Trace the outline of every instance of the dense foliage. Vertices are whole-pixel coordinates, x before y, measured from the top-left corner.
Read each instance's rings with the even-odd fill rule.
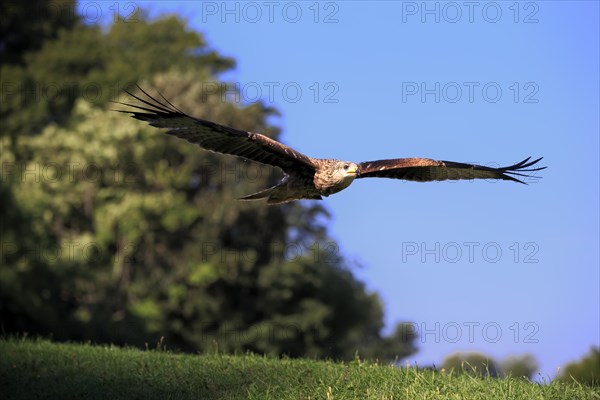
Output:
[[[534,357],[530,354],[526,354],[519,356],[511,356],[506,358],[499,362],[487,355],[477,352],[457,352],[446,357],[443,362],[442,369],[448,373],[459,374],[465,374],[473,376],[486,377],[507,377],[533,379],[535,373],[538,369],[538,364]]]

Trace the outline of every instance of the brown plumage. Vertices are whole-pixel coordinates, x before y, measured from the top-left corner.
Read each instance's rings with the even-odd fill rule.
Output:
[[[525,183],[516,177],[527,177],[529,173],[542,170],[547,167],[534,167],[542,158],[530,161],[530,157],[509,167],[493,168],[479,165],[435,160],[424,158],[403,158],[363,162],[358,164],[341,160],[312,158],[263,135],[239,130],[187,115],[173,105],[161,95],[164,103],[157,100],[140,88],[146,99],[127,92],[131,96],[139,101],[144,105],[118,103],[134,109],[118,111],[131,114],[133,118],[144,121],[155,127],[169,129],[166,133],[196,144],[204,149],[225,154],[234,155],[282,169],[285,175],[280,183],[268,189],[244,197],[239,200],[252,200],[266,198],[268,203],[275,204],[302,199],[318,200],[345,189],[357,178],[381,177],[422,182],[467,179],[499,179]]]

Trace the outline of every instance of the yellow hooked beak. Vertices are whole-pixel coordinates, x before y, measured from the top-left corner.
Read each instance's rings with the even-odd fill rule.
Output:
[[[345,171],[349,174],[357,174],[358,170],[358,166],[351,166]]]

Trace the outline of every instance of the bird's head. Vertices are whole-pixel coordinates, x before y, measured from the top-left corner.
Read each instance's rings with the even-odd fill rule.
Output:
[[[338,182],[346,182],[351,183],[356,177],[358,173],[358,165],[352,162],[344,161],[338,161],[336,160],[333,168],[334,172],[334,179]]]
[[[327,196],[331,194],[336,193],[344,189],[350,185],[356,177],[358,173],[358,165],[354,163],[332,159],[320,159],[317,164],[318,164],[314,179],[315,186],[322,194]]]

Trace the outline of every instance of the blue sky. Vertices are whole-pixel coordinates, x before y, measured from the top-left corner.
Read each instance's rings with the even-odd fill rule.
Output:
[[[409,359],[423,365],[442,362],[444,356],[456,351],[481,351],[498,358],[531,352],[539,361],[542,376],[554,376],[557,368],[586,354],[592,345],[600,346],[599,205],[599,4],[593,1],[481,2],[381,2],[209,2],[190,1],[184,2],[106,2],[103,11],[108,16],[117,3],[123,13],[136,6],[150,10],[153,17],[166,12],[181,15],[219,52],[237,59],[237,69],[224,77],[239,84],[248,101],[259,98],[280,110],[283,116],[273,121],[283,129],[282,140],[308,155],[359,161],[412,156],[495,165],[508,165],[529,156],[544,156],[543,179],[526,186],[508,182],[449,182],[422,184],[378,179],[357,181],[348,189],[324,201],[333,216],[329,229],[341,247],[340,251],[356,262],[355,274],[383,298],[388,329],[399,321],[413,321],[421,334],[418,353]]]

